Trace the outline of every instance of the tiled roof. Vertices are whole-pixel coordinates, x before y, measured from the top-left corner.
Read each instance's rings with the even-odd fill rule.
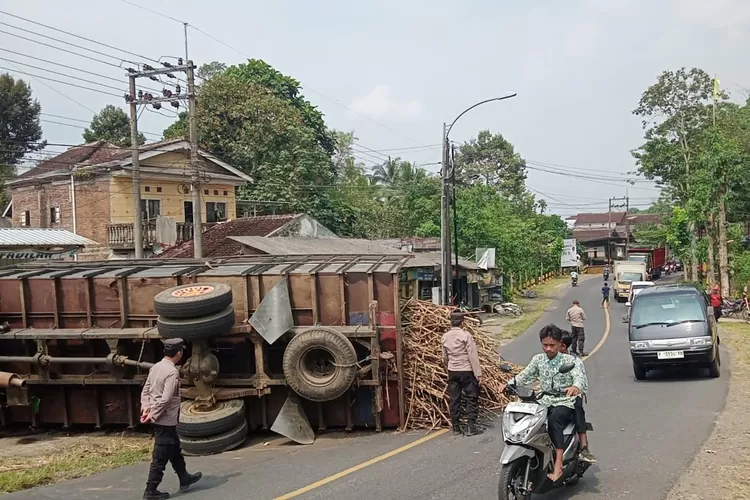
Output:
[[[610,221],[619,224],[624,222],[625,212],[613,212],[611,213],[606,212],[602,213],[581,213],[574,217],[576,225],[581,224],[606,223]]]
[[[70,171],[75,165],[85,163],[94,165],[110,161],[123,153],[123,149],[105,141],[101,140],[77,146],[75,146],[56,156],[42,162],[38,165],[20,175],[19,178],[26,179],[58,171]]]
[[[311,238],[289,237],[277,237],[269,238],[258,236],[232,236],[228,239],[271,255],[408,255],[408,253],[375,240],[347,238]]]
[[[624,229],[619,228],[613,231],[610,231],[604,227],[599,229],[573,229],[573,238],[582,243],[594,241],[602,241],[609,238],[624,239],[625,235]]]
[[[269,235],[300,216],[300,214],[288,214],[284,215],[261,216],[235,219],[216,224],[203,233],[203,257],[224,257],[242,254],[242,244],[227,238],[231,236],[260,236],[265,237]],[[170,248],[154,257],[163,258],[192,258],[194,254],[194,246],[192,241],[188,241]]]
[[[66,230],[45,228],[0,228],[0,246],[11,247],[20,247],[43,246],[55,247],[78,246],[95,246],[95,242]]]
[[[658,224],[661,220],[661,216],[658,214],[654,214],[639,213],[635,214],[632,214],[631,224]]]
[[[139,153],[143,153],[154,150],[159,148],[178,143],[185,141],[182,137],[168,140],[142,145],[139,148]],[[130,158],[131,154],[130,149],[124,149],[112,158],[110,159],[123,159]]]

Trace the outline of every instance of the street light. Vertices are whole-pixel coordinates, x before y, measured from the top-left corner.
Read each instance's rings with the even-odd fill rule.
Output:
[[[452,276],[450,230],[450,217],[449,204],[450,196],[448,184],[449,162],[450,164],[449,153],[450,149],[449,139],[449,135],[456,122],[465,114],[469,111],[479,106],[490,102],[499,101],[515,97],[518,93],[513,93],[504,96],[491,98],[477,103],[464,110],[447,126],[443,123],[442,159],[441,176],[442,185],[441,208],[441,278],[442,304],[448,304],[451,302],[452,292]]]

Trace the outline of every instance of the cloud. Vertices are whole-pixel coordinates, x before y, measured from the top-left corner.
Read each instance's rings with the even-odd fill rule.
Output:
[[[378,85],[369,92],[366,96],[357,98],[351,103],[351,108],[358,113],[367,116],[375,118],[387,117],[410,118],[418,116],[422,113],[423,109],[422,103],[418,100],[400,101],[393,97],[391,87],[384,85]]]

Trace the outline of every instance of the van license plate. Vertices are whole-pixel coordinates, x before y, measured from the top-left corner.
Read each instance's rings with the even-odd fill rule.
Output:
[[[684,351],[662,351],[657,353],[657,359],[661,360],[678,359],[684,359]]]

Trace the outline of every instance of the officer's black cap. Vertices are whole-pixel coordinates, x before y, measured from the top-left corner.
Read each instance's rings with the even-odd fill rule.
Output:
[[[164,347],[164,354],[167,356],[172,357],[176,355],[185,348],[184,340],[180,338],[171,338],[163,341]]]

